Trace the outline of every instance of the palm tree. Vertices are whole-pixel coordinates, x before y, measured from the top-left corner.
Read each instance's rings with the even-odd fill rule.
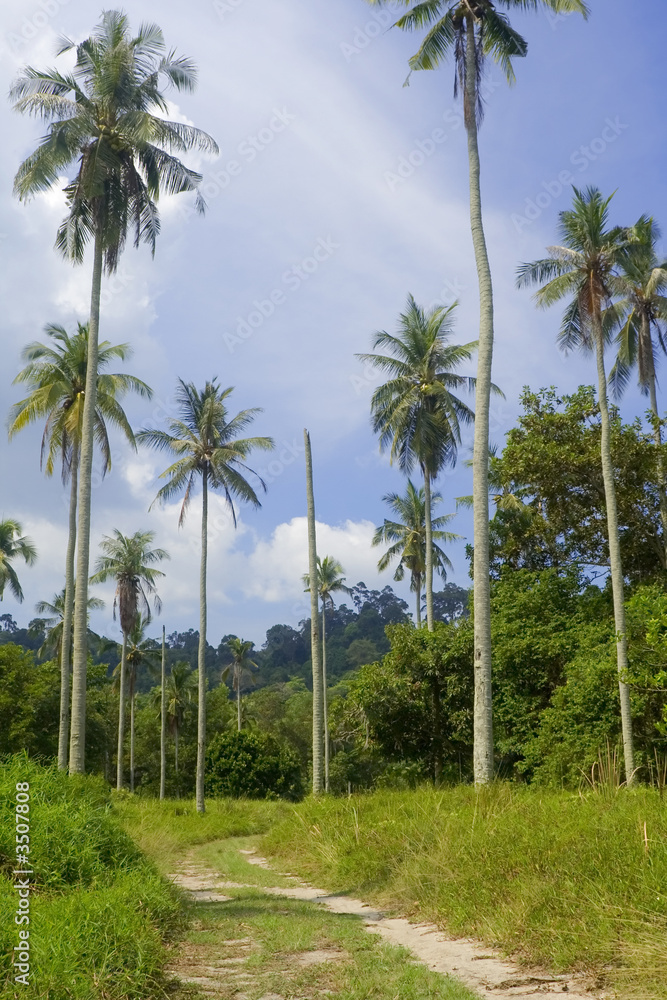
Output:
[[[0,523],[0,601],[3,600],[5,587],[8,586],[12,594],[18,602],[23,602],[24,596],[16,571],[12,565],[12,559],[21,558],[30,566],[36,561],[37,553],[32,540],[22,534],[23,529],[21,523],[14,519],[2,519]]]
[[[45,639],[38,652],[39,657],[51,656],[55,658],[57,663],[61,663],[62,651],[64,647],[63,636],[65,627],[67,603],[66,588],[56,594],[51,601],[39,601],[35,606],[36,613],[49,617],[33,620],[31,627],[39,628],[45,632]],[[104,609],[105,602],[99,598],[92,596],[88,600],[88,607],[89,611]],[[97,636],[89,630],[89,637],[97,638]],[[70,615],[69,622],[70,634],[72,624]]]
[[[177,781],[177,796],[178,794],[178,766],[179,738],[186,710],[193,701],[196,687],[196,676],[189,663],[182,661],[177,661],[172,667],[166,687],[166,716],[168,728],[174,740],[175,770]]]
[[[618,227],[609,229],[609,205],[612,197],[604,199],[598,189],[591,187],[582,192],[575,188],[573,208],[560,213],[560,245],[549,247],[549,257],[519,267],[517,284],[521,287],[531,284],[542,284],[535,297],[538,305],[545,308],[567,297],[570,301],[565,311],[559,338],[560,347],[566,351],[577,349],[596,354],[601,425],[601,459],[607,516],[611,579],[613,596],[626,781],[629,786],[634,780],[634,752],[629,688],[624,679],[627,671],[627,642],[624,601],[624,581],[621,557],[615,482],[611,451],[610,425],[604,355],[605,337],[603,314],[611,301],[615,276],[629,242],[630,232]]]
[[[79,581],[74,613],[74,647],[70,771],[83,773],[85,761],[85,708],[87,645],[87,587],[89,570],[91,482],[94,443],[101,285],[103,269],[108,274],[115,272],[130,229],[136,246],[145,242],[154,253],[160,222],[156,203],[161,193],[196,192],[202,176],[185,167],[174,154],[194,149],[217,153],[217,147],[211,137],[190,125],[165,120],[168,103],[159,86],[162,80],[180,90],[192,91],[197,77],[192,62],[167,51],[161,30],[154,24],[144,24],[133,38],[126,15],[120,11],[106,10],[92,35],[77,45],[64,39],[57,55],[76,49],[75,65],[71,72],[25,68],[10,92],[16,111],[40,117],[48,123],[46,135],[17,170],[13,189],[22,201],[54,187],[63,173],[76,163],[76,175],[65,189],[69,211],[57,232],[56,249],[66,258],[81,264],[87,244],[94,242],[87,372],[81,432],[76,575]],[[198,209],[203,210],[205,204],[197,194]]]
[[[60,712],[58,763],[60,770],[67,767],[69,716],[69,687],[70,683],[77,513],[78,473],[87,369],[88,341],[88,324],[79,323],[77,332],[70,336],[62,326],[49,323],[44,329],[51,343],[32,342],[22,351],[22,360],[28,362],[13,381],[28,386],[30,394],[11,408],[9,439],[33,422],[46,418],[42,440],[40,463],[48,476],[52,475],[58,457],[61,463],[63,485],[70,481],[69,526],[65,573],[64,624],[62,631]],[[119,428],[134,448],[134,435],[119,400],[127,391],[134,391],[145,398],[151,398],[152,390],[141,380],[125,374],[109,374],[104,371],[113,359],[127,360],[133,354],[128,344],[113,345],[106,341],[99,344],[96,406],[94,415],[95,437],[102,453],[102,476],[111,469],[111,456],[106,424]]]
[[[166,789],[166,728],[167,724],[166,687],[166,630],[163,624],[162,631],[161,658],[160,712],[160,800],[165,799]]]
[[[242,728],[241,693],[241,685],[245,675],[250,675],[251,670],[259,670],[259,666],[250,656],[254,645],[253,641],[246,641],[233,637],[227,641],[227,646],[232,653],[233,687],[237,695],[237,728],[240,733]],[[223,673],[223,680],[225,680],[230,668],[228,667]]]
[[[130,702],[130,791],[134,793],[135,761],[135,711],[136,689],[138,674],[142,668],[146,668],[153,673],[156,669],[160,652],[154,640],[145,638],[145,632],[151,618],[142,617],[136,624],[129,636],[128,647],[126,653],[127,679],[128,695]]]
[[[165,549],[150,549],[155,533],[151,531],[139,531],[131,536],[125,536],[116,528],[112,536],[103,536],[100,546],[103,554],[97,560],[95,573],[90,580],[90,584],[101,584],[112,578],[116,581],[116,588],[113,609],[115,619],[117,608],[123,637],[119,681],[119,715],[117,769],[117,789],[121,790],[123,786],[123,753],[125,726],[126,665],[129,640],[143,617],[146,623],[151,620],[149,597],[153,599],[155,610],[159,613],[161,603],[156,591],[156,580],[165,574],[154,565],[169,557]]]
[[[527,43],[498,8],[521,11],[545,8],[558,12],[578,12],[588,16],[586,0],[421,0],[398,0],[410,10],[397,21],[397,26],[408,31],[426,28],[427,32],[418,51],[409,61],[410,71],[437,69],[449,59],[455,63],[454,94],[461,88],[468,148],[471,231],[479,284],[480,316],[473,461],[474,533],[473,577],[475,706],[474,713],[474,777],[476,785],[487,783],[493,779],[493,730],[492,719],[489,542],[488,452],[489,444],[489,419],[494,328],[493,286],[484,230],[481,194],[478,131],[483,112],[481,88],[485,59],[489,56],[500,66],[510,84],[514,82],[513,58],[527,55]],[[390,0],[368,0],[382,6]]]
[[[215,378],[200,391],[194,385],[179,379],[176,399],[181,418],[169,421],[170,432],[153,429],[142,430],[136,439],[172,454],[177,460],[160,475],[168,481],[158,492],[155,502],[164,503],[177,495],[184,494],[178,525],[183,524],[197,479],[202,479],[202,501],[200,584],[200,620],[198,662],[199,680],[196,796],[197,812],[204,812],[204,774],[206,727],[206,686],[205,663],[207,617],[207,599],[206,586],[207,566],[208,488],[223,493],[236,526],[235,499],[261,507],[255,491],[243,474],[249,472],[255,476],[262,488],[266,489],[264,481],[246,465],[250,452],[256,449],[271,450],[274,441],[267,437],[241,438],[237,436],[253,421],[259,409],[245,409],[230,419],[226,403],[234,388],[221,390]]]
[[[416,595],[416,625],[421,626],[422,586],[426,570],[425,500],[423,487],[418,489],[408,478],[406,493],[402,496],[396,493],[389,493],[382,498],[390,507],[399,520],[394,521],[385,519],[383,525],[377,528],[372,541],[373,546],[389,543],[389,547],[378,563],[378,571],[384,571],[398,557],[398,564],[394,574],[394,580],[399,581],[403,580],[406,568],[410,574],[411,589]],[[432,519],[432,548],[434,569],[445,581],[447,569],[453,568],[448,556],[435,542],[442,541],[449,543],[461,538],[462,536],[442,529],[457,515],[449,514]],[[442,495],[435,491],[431,497],[432,509],[442,502]]]
[[[662,452],[662,434],[657,401],[656,382],[657,352],[667,353],[667,344],[662,324],[667,320],[667,263],[658,257],[657,246],[661,233],[653,219],[642,216],[631,230],[630,242],[620,257],[618,271],[611,277],[610,286],[615,296],[619,297],[610,309],[606,318],[618,326],[618,354],[609,379],[614,394],[618,399],[627,385],[633,367],[637,368],[639,385],[642,393],[649,396],[656,445],[661,517],[665,550],[665,562],[667,566],[667,500]]]
[[[323,559],[317,558],[317,583],[316,592],[321,600],[322,612],[322,671],[323,717],[324,764],[325,791],[329,792],[329,775],[330,747],[328,717],[328,698],[326,656],[326,609],[334,607],[333,593],[339,592],[352,593],[351,588],[345,586],[342,565],[332,557],[326,555]],[[304,574],[303,579],[306,591],[310,591],[310,574]]]
[[[426,558],[425,575],[428,630],[433,631],[433,554],[431,485],[444,466],[455,463],[461,438],[460,425],[473,422],[474,416],[469,407],[455,395],[454,390],[475,388],[475,379],[457,374],[457,369],[472,357],[477,344],[456,345],[449,343],[453,330],[453,318],[457,302],[448,308],[436,307],[426,314],[409,295],[406,312],[400,315],[398,334],[391,335],[383,331],[376,334],[373,346],[388,349],[388,355],[368,354],[356,355],[390,376],[390,380],[376,389],[371,400],[373,428],[380,436],[380,449],[389,448],[392,462],[396,459],[403,473],[409,474],[415,463],[419,464],[424,480]]]
[[[312,761],[313,768],[312,777],[313,796],[319,795],[323,787],[323,756],[324,694],[318,620],[319,615],[317,590],[313,587],[310,591],[311,613],[311,651],[313,694]],[[304,428],[304,439],[306,474],[307,521],[309,571],[309,578],[317,579],[317,560],[316,527],[311,444],[309,432]]]

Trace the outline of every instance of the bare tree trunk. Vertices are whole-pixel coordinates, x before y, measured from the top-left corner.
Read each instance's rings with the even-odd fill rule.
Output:
[[[118,734],[117,757],[117,771],[116,788],[120,791],[123,787],[123,760],[125,725],[125,690],[126,668],[127,634],[123,633],[119,683],[119,711]]]
[[[200,594],[200,620],[198,658],[198,732],[196,778],[196,808],[198,813],[205,813],[204,785],[205,753],[206,747],[206,678],[205,663],[207,620],[207,533],[208,487],[207,472],[205,468],[202,478],[202,514],[201,537]]]
[[[160,717],[161,721],[160,742],[160,800],[165,799],[166,787],[166,648],[165,627],[163,624],[162,635],[161,678],[161,712]]]
[[[651,334],[649,322],[647,316],[642,316],[643,335],[647,346],[647,358],[649,369],[649,390],[651,410],[655,419],[654,435],[657,451],[656,465],[657,469],[659,486],[659,498],[664,550],[663,567],[667,569],[667,497],[664,464],[662,456],[662,437],[657,399],[655,365],[651,339]]]
[[[627,672],[627,641],[624,598],[624,582],[620,547],[616,492],[611,451],[611,439],[607,392],[607,383],[604,362],[604,343],[601,317],[598,312],[593,318],[599,391],[599,401],[601,421],[601,458],[607,515],[608,538],[616,636],[617,661],[624,755],[624,767],[627,786],[633,785],[635,777],[634,750],[629,686],[624,679]]]
[[[135,777],[134,773],[135,765],[135,699],[136,693],[133,687],[130,697],[130,704],[131,708],[130,717],[130,791],[134,793]]]
[[[323,756],[322,752],[323,716],[323,690],[318,621],[319,617],[318,600],[318,580],[315,512],[313,482],[311,445],[308,431],[304,430],[306,466],[309,569],[311,609],[311,646],[313,689],[313,795],[321,794],[323,787]]]
[[[237,702],[237,729],[240,733],[242,729],[241,695],[240,682],[241,684],[240,669],[237,664],[236,671]]]
[[[78,446],[74,444],[71,457],[68,543],[66,557],[65,592],[63,615],[63,630],[61,646],[61,673],[60,712],[58,750],[58,769],[67,770],[68,761],[70,677],[72,653],[72,624],[74,600],[74,578],[77,516],[78,467],[79,459]]]
[[[468,141],[471,229],[479,284],[480,316],[474,435],[473,474],[474,555],[473,559],[474,647],[474,779],[476,784],[486,784],[493,779],[492,655],[491,642],[489,563],[489,511],[488,478],[490,389],[494,332],[493,288],[483,225],[480,179],[480,166],[476,114],[477,92],[477,56],[475,44],[475,22],[472,14],[467,14],[464,113]]]
[[[431,484],[431,476],[429,471],[424,469],[425,522],[426,568],[426,597],[427,625],[428,631],[434,631],[433,594],[433,552],[432,529]]]
[[[417,584],[416,597],[416,626],[419,627],[421,626],[421,576],[417,574],[416,579]]]
[[[83,773],[85,769],[85,756],[88,606],[88,588],[91,514],[92,468],[94,445],[94,424],[97,396],[97,377],[100,303],[103,255],[101,235],[97,234],[95,240],[87,355],[87,365],[81,441],[78,507],[76,579],[73,625],[74,648],[73,653],[72,704],[69,769],[71,773]]]
[[[329,775],[330,753],[328,719],[328,704],[327,681],[326,656],[326,634],[325,611],[325,603],[323,600],[322,605],[322,677],[323,699],[323,728],[324,750],[324,761],[325,791],[329,793]]]

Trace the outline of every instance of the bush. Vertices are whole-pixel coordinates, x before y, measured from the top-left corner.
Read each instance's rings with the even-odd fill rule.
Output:
[[[298,799],[303,795],[301,771],[298,754],[291,748],[264,734],[242,731],[223,733],[213,739],[208,747],[206,767],[206,794],[212,797],[287,798]]]

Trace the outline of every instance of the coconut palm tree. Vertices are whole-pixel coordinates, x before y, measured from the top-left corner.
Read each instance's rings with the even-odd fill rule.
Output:
[[[480,314],[473,463],[474,529],[473,577],[475,705],[474,714],[474,776],[476,784],[488,783],[493,777],[493,748],[491,666],[488,461],[491,378],[494,332],[494,309],[492,279],[484,229],[481,194],[481,169],[478,142],[478,131],[483,112],[482,83],[485,60],[489,57],[500,66],[510,84],[514,82],[513,58],[527,55],[527,42],[511,25],[502,10],[517,11],[548,9],[558,12],[577,12],[588,15],[586,0],[424,0],[398,0],[409,11],[395,23],[405,31],[427,29],[419,51],[409,60],[410,71],[438,69],[445,62],[454,61],[454,93],[462,92],[468,151],[471,231],[479,284]],[[381,7],[391,0],[368,0]]]
[[[372,545],[390,544],[378,563],[378,570],[382,572],[398,557],[398,563],[394,575],[395,582],[403,580],[406,568],[410,574],[411,589],[416,595],[416,625],[421,626],[422,588],[426,570],[425,500],[423,488],[417,488],[408,478],[406,494],[389,493],[381,499],[388,504],[398,519],[394,521],[385,519],[383,524],[375,530]],[[440,541],[450,543],[463,537],[443,529],[456,515],[446,514],[432,519],[432,548],[434,569],[445,581],[447,570],[453,568],[448,556],[435,542]],[[435,491],[430,498],[433,509],[442,502],[442,495]]]
[[[115,619],[117,610],[123,635],[119,679],[119,715],[117,769],[117,790],[123,789],[123,756],[125,724],[126,665],[129,640],[143,617],[146,623],[151,620],[150,598],[158,614],[161,606],[156,587],[157,579],[165,574],[154,566],[170,556],[163,548],[151,548],[155,534],[151,531],[138,531],[131,536],[125,536],[116,528],[112,536],[103,536],[100,546],[103,554],[97,558],[95,574],[91,577],[90,584],[101,584],[112,578],[116,583],[113,610]]]
[[[18,602],[22,602],[24,597],[17,573],[12,564],[13,559],[22,558],[28,566],[33,565],[37,557],[36,549],[31,539],[22,534],[23,530],[22,525],[17,520],[7,518],[0,521],[0,601],[3,601],[5,587],[9,587],[10,591]]]
[[[45,639],[38,652],[39,657],[52,657],[60,664],[64,645],[63,639],[66,617],[67,597],[65,587],[60,593],[56,594],[51,601],[39,601],[35,606],[36,612],[41,615],[45,615],[49,617],[34,619],[30,627],[38,628],[45,632]],[[88,602],[89,611],[104,609],[105,602],[99,598],[90,595]],[[98,638],[95,633],[89,631],[89,638]],[[70,633],[72,624],[70,615],[69,622]]]
[[[311,615],[311,650],[313,698],[312,759],[312,789],[315,796],[321,793],[323,786],[323,755],[324,695],[318,619],[319,619],[318,592],[313,587],[310,591]],[[306,474],[307,524],[309,570],[309,578],[317,579],[317,548],[311,441],[309,432],[304,428],[304,442]]]
[[[155,24],[144,24],[133,37],[125,13],[107,9],[90,37],[78,44],[63,39],[57,55],[75,50],[75,63],[72,71],[24,69],[11,91],[15,111],[43,118],[48,128],[37,149],[22,162],[15,177],[14,189],[21,201],[56,186],[62,174],[76,164],[76,173],[65,189],[68,212],[57,233],[56,248],[66,258],[81,264],[87,244],[93,242],[93,259],[87,373],[81,430],[76,573],[79,584],[74,614],[74,647],[70,771],[84,771],[86,666],[87,662],[87,588],[89,568],[91,483],[95,428],[99,322],[102,274],[115,272],[129,231],[133,234],[135,247],[144,242],[154,251],[160,224],[156,201],[161,193],[196,192],[202,176],[184,166],[176,155],[194,149],[216,153],[218,148],[210,136],[189,125],[164,119],[169,105],[160,87],[162,82],[179,90],[192,91],[197,77],[191,61],[167,51],[161,30]],[[197,194],[200,211],[205,206]]]
[[[58,324],[48,324],[44,329],[51,342],[31,342],[22,352],[22,360],[28,362],[14,379],[14,383],[28,385],[29,395],[11,407],[9,433],[10,438],[33,422],[45,418],[40,461],[48,476],[52,475],[56,462],[60,459],[63,485],[70,481],[69,525],[65,572],[64,627],[61,631],[62,647],[59,658],[61,670],[60,715],[58,753],[58,767],[67,768],[69,717],[69,688],[70,684],[76,536],[78,474],[88,356],[88,324],[79,323],[76,334],[70,335]],[[107,424],[120,429],[132,447],[135,447],[134,435],[119,401],[126,392],[133,391],[150,400],[153,391],[138,378],[124,374],[109,374],[105,370],[113,359],[127,360],[133,352],[127,344],[113,346],[105,340],[98,346],[98,373],[96,406],[94,415],[95,437],[102,454],[102,476],[112,468]]]
[[[128,696],[130,701],[130,791],[134,793],[135,763],[135,712],[136,690],[138,675],[142,669],[148,669],[151,673],[156,670],[160,655],[160,651],[154,640],[145,637],[146,628],[150,622],[150,618],[140,617],[128,638],[128,645],[126,653],[127,681]]]
[[[332,557],[326,555],[323,559],[317,558],[317,586],[316,591],[321,601],[322,639],[322,671],[323,717],[324,769],[325,791],[329,792],[329,777],[330,747],[328,717],[328,697],[326,655],[326,613],[327,607],[334,608],[334,600],[332,595],[337,592],[353,593],[350,587],[345,586],[342,565]],[[306,591],[310,591],[310,574],[304,574],[303,579]]]
[[[618,354],[609,379],[613,394],[619,399],[626,387],[633,369],[637,369],[640,391],[649,397],[657,452],[657,465],[660,488],[660,509],[667,566],[667,501],[664,464],[662,457],[662,435],[657,399],[657,354],[667,352],[664,324],[667,320],[667,262],[658,257],[657,246],[661,233],[653,219],[642,216],[631,230],[629,243],[620,258],[618,272],[610,278],[610,287],[617,299],[605,318],[618,327]]]
[[[547,258],[523,265],[519,268],[517,284],[521,287],[533,284],[542,285],[535,296],[538,306],[545,308],[565,298],[569,300],[564,315],[558,344],[565,351],[576,349],[596,355],[601,426],[601,459],[607,516],[610,569],[613,597],[626,781],[629,786],[634,780],[634,752],[629,688],[624,679],[627,671],[627,643],[624,600],[624,581],[621,557],[615,482],[611,451],[611,436],[604,354],[606,339],[602,313],[609,307],[620,262],[627,250],[631,236],[628,230],[609,226],[609,198],[605,199],[597,188],[589,187],[583,192],[575,188],[573,208],[560,213],[560,245],[549,247]]]
[[[245,676],[250,676],[252,670],[259,670],[259,666],[250,656],[254,645],[253,641],[245,641],[233,636],[226,644],[232,655],[233,687],[237,695],[237,728],[240,733],[242,728],[241,687]],[[228,676],[230,666],[223,673],[223,681]]]
[[[179,772],[178,765],[179,743],[180,733],[183,723],[186,710],[193,703],[197,684],[197,676],[186,661],[178,661],[172,666],[166,688],[166,715],[169,731],[174,740],[174,759],[177,784],[177,797],[179,792],[178,781]]]
[[[391,377],[374,391],[371,402],[373,428],[380,436],[380,449],[389,448],[392,462],[397,461],[401,470],[408,475],[417,463],[424,477],[426,557],[425,576],[428,630],[434,630],[433,591],[432,484],[445,465],[455,463],[461,436],[461,424],[471,423],[474,418],[472,411],[454,392],[461,389],[474,390],[475,379],[457,374],[457,369],[471,358],[477,343],[462,345],[450,344],[456,303],[449,307],[437,307],[425,313],[409,295],[406,312],[400,316],[398,333],[394,336],[383,331],[376,334],[373,347],[386,349],[389,353],[356,355]]]
[[[166,696],[166,630],[163,624],[162,631],[161,657],[160,713],[160,800],[164,800],[166,793],[166,729],[167,725]]]
[[[199,390],[192,384],[179,379],[176,400],[180,418],[169,421],[170,432],[153,429],[142,430],[136,439],[171,454],[176,460],[160,475],[168,481],[158,492],[155,502],[163,504],[174,497],[183,494],[179,525],[183,524],[197,480],[201,480],[202,500],[200,583],[200,620],[198,661],[199,683],[198,706],[198,736],[196,794],[197,811],[204,812],[204,775],[206,724],[206,686],[205,661],[207,618],[207,590],[208,489],[220,492],[225,497],[236,527],[235,501],[250,503],[254,507],[262,506],[255,491],[245,477],[246,472],[255,476],[262,489],[266,488],[262,479],[247,466],[247,457],[255,449],[268,450],[273,449],[273,440],[267,437],[238,438],[254,419],[259,409],[247,409],[230,418],[227,403],[234,388],[220,389],[215,378]]]

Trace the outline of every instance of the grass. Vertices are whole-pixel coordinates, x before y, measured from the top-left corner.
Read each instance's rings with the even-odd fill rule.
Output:
[[[454,934],[471,935],[508,952],[526,964],[540,965],[554,972],[585,971],[596,984],[618,988],[623,998],[667,999],[667,967],[664,944],[667,933],[667,811],[657,792],[646,791],[580,795],[500,785],[478,791],[468,787],[410,792],[382,792],[345,799],[306,800],[264,835],[261,848],[281,865],[330,890],[349,891],[416,918],[432,920]]]

